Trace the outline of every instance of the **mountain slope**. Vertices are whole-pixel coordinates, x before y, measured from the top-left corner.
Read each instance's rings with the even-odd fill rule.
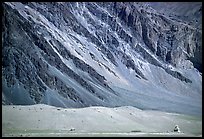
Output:
[[[169,111],[192,114],[201,114],[202,100],[202,77],[200,72],[194,67],[197,62],[197,67],[201,67],[202,61],[200,58],[202,52],[201,41],[202,34],[200,30],[190,26],[173,20],[166,16],[161,14],[145,3],[80,3],[76,2],[64,3],[25,3],[5,2],[3,5],[3,16],[2,21],[3,25],[2,38],[3,47],[2,83],[3,88],[2,95],[2,104],[34,104],[43,103],[56,106],[65,107],[83,107],[95,105],[114,107],[115,106],[129,105],[144,109],[157,109],[165,111]]]

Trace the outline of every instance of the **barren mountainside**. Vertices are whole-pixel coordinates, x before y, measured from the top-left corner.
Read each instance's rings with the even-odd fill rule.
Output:
[[[202,114],[202,108],[202,21],[202,3],[196,3],[187,4],[181,3],[175,3],[164,10],[163,6],[169,6],[162,3],[128,2],[50,2],[46,3],[24,2],[3,2],[2,8],[2,104],[8,104],[23,105],[43,103],[55,106],[64,107],[106,106],[110,107],[130,105],[142,109],[155,109],[163,111],[174,112],[189,114]],[[184,9],[180,13],[178,9]]]

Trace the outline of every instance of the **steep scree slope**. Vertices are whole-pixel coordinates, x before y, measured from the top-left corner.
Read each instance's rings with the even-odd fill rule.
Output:
[[[95,105],[107,106],[111,107],[125,105],[129,105],[144,109],[156,109],[166,111],[193,114],[201,114],[202,100],[202,72],[201,74],[202,60],[200,59],[202,52],[202,45],[201,41],[202,35],[201,29],[185,23],[181,20],[172,19],[169,11],[162,15],[158,7],[150,3],[139,3],[117,2],[113,3],[109,2],[104,3],[66,2],[68,3],[56,2],[42,3],[25,2],[21,3],[17,2],[6,2],[1,4],[3,9],[2,24],[2,85],[3,89],[2,94],[2,104],[34,104],[43,103],[63,107],[83,107]],[[202,5],[196,6],[194,11],[202,10]],[[196,14],[197,18],[201,18],[202,14]]]

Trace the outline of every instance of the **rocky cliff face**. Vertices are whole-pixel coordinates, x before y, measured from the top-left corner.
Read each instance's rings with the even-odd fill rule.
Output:
[[[202,83],[201,75],[202,73],[202,34],[200,26],[194,26],[186,23],[182,20],[172,18],[171,11],[161,13],[159,6],[149,3],[121,3],[117,2],[113,3],[87,3],[83,2],[55,3],[8,3],[6,2],[2,4],[3,13],[2,20],[2,84],[3,88],[2,97],[2,104],[29,104],[44,103],[57,106],[66,107],[83,107],[93,105],[112,106],[130,105],[145,109],[156,109],[175,112],[196,114],[201,113]],[[202,4],[193,7],[195,12],[188,15],[192,16],[196,15],[195,19],[200,20],[203,15],[198,13],[202,8]]]

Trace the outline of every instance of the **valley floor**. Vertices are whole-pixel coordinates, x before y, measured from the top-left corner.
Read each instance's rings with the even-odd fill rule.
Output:
[[[42,104],[36,105],[22,106],[12,105],[2,106],[2,136],[51,136],[64,136],[71,137],[76,136],[87,137],[92,136],[97,137],[132,136],[202,136],[202,116],[194,116],[163,112],[159,111],[141,110],[134,107],[129,106],[117,107],[113,108],[101,107],[73,108],[62,108],[50,106]],[[173,132],[175,124],[179,126],[181,131],[180,133]]]

